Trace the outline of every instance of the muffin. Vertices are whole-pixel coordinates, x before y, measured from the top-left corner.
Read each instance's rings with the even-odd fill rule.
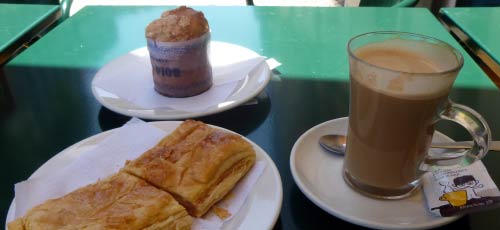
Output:
[[[170,97],[188,97],[197,95],[202,93],[209,89],[212,85],[212,70],[208,56],[208,47],[210,39],[209,25],[202,12],[194,10],[191,8],[182,6],[173,10],[164,12],[159,19],[156,19],[147,26],[146,31],[147,44],[150,55],[155,90],[162,95]]]

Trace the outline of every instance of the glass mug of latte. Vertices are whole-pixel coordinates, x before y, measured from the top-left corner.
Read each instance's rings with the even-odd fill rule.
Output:
[[[368,33],[356,36],[349,41],[348,45],[350,72],[350,99],[349,122],[346,153],[343,171],[344,180],[353,188],[362,194],[381,199],[400,199],[408,196],[419,187],[422,174],[434,167],[450,161],[446,155],[431,156],[427,153],[433,136],[435,123],[441,119],[456,122],[469,131],[473,138],[474,146],[461,157],[459,165],[467,165],[484,157],[488,150],[491,134],[488,125],[478,113],[467,107],[453,103],[447,98],[453,83],[463,64],[463,58],[459,51],[446,43],[434,38],[416,34],[389,31]]]

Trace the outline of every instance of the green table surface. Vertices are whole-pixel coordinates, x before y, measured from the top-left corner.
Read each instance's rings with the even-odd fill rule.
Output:
[[[0,21],[0,52],[4,51],[8,47],[29,31],[31,30],[59,9],[59,5],[47,5],[25,4],[0,4],[0,14],[2,18]]]
[[[500,65],[500,45],[499,41],[500,35],[500,7],[475,7],[473,8],[445,8],[441,10],[441,13],[445,15],[482,49]]]
[[[331,119],[347,116],[349,89],[346,45],[349,38],[360,33],[377,30],[395,30],[421,33],[445,40],[462,51],[465,56],[465,64],[449,97],[455,101],[469,106],[481,113],[490,124],[494,138],[500,135],[500,110],[496,105],[500,104],[500,92],[453,38],[426,9],[370,8],[247,7],[196,7],[205,12],[211,27],[212,39],[242,45],[282,63],[258,100],[258,104],[237,107],[228,111],[197,119],[238,132],[262,147],[276,163],[282,178],[284,195],[282,209],[275,229],[305,229],[360,228],[328,214],[316,206],[303,195],[292,178],[289,163],[290,151],[297,138],[311,127]],[[5,66],[3,74],[10,93],[11,102],[2,107],[8,108],[0,115],[0,170],[2,177],[0,181],[0,208],[3,220],[14,194],[14,183],[25,180],[41,165],[63,149],[85,138],[122,125],[131,118],[110,111],[101,106],[92,95],[90,87],[91,81],[98,69],[111,60],[134,49],[145,46],[144,31],[145,26],[169,7],[126,7],[96,6],[85,8],[61,24]],[[500,229],[499,209],[467,215],[441,229]],[[484,161],[493,179],[500,183],[500,155],[492,151]],[[438,125],[439,130],[458,140],[466,140],[470,138],[467,132],[452,124],[443,122]]]

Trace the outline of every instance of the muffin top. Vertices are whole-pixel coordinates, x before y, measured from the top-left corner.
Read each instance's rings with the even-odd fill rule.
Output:
[[[173,42],[190,40],[201,36],[209,31],[209,26],[207,21],[202,12],[194,10],[186,6],[182,6],[173,10],[167,11],[162,14],[160,19],[156,19],[147,26],[146,31],[146,37],[157,41],[166,42]]]

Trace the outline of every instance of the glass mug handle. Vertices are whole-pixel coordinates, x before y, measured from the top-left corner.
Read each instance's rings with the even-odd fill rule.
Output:
[[[447,152],[443,153],[435,153],[431,150],[424,163],[424,171],[429,171],[431,166],[442,166],[459,165],[464,166],[469,165],[478,160],[482,159],[486,154],[488,152],[491,140],[491,132],[489,126],[481,115],[472,109],[463,105],[454,103],[449,99],[442,108],[441,106],[441,111],[438,115],[438,120],[447,120],[455,122],[465,128],[471,135],[473,139],[473,146],[469,149],[465,151],[461,151],[460,154]]]

